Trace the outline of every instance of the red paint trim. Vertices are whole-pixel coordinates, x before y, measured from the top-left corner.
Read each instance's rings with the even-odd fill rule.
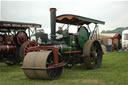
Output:
[[[67,64],[63,62],[60,63],[56,64],[55,64],[48,66],[48,69],[51,69],[64,66]]]
[[[120,34],[117,33],[112,37],[113,39],[118,37]]]
[[[110,39],[112,39],[112,51],[116,50],[114,48],[114,44],[113,46],[114,42],[114,39],[118,37],[119,36],[121,35],[118,33],[117,33],[112,37],[102,38],[98,40]]]
[[[58,64],[59,58],[59,53],[58,55],[59,51],[58,53],[58,48],[57,48],[53,46],[37,46],[33,47],[30,47],[28,50],[28,52],[36,51],[45,50],[52,50],[53,51],[54,59],[54,63],[57,64]]]

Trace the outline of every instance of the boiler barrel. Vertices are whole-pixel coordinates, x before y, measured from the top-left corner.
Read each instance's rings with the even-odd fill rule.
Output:
[[[1,45],[0,48],[0,53],[5,53],[14,52],[16,50],[16,46],[3,45]]]

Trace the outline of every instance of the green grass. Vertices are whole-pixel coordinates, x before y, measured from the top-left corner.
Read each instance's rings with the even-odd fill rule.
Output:
[[[64,69],[64,70],[60,78],[61,79],[55,80],[31,80],[26,77],[23,72],[22,69],[19,68],[22,66],[7,66],[6,64],[2,63],[0,63],[0,85],[128,85],[128,53],[124,53],[112,52],[113,53],[108,53],[104,55],[103,59],[103,63],[101,67],[101,68],[94,70],[86,70],[84,67],[84,65],[81,65],[73,67],[73,69]]]

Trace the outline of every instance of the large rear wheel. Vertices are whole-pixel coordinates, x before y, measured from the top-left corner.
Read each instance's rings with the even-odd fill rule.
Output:
[[[92,69],[99,68],[101,66],[102,62],[102,54],[103,56],[102,48],[99,42],[96,40],[92,41],[94,40],[88,40],[84,47],[83,52],[85,56],[83,59],[85,64],[88,69]]]

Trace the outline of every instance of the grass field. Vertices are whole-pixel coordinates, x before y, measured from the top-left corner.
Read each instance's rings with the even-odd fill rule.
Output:
[[[124,53],[112,52],[113,53],[108,53],[104,55],[103,59],[103,63],[101,67],[101,68],[94,70],[86,70],[83,65],[73,67],[73,69],[64,69],[64,70],[59,80],[31,80],[26,77],[23,72],[22,69],[19,68],[22,66],[12,66],[10,67],[3,63],[0,63],[0,85],[128,85],[128,53]]]

